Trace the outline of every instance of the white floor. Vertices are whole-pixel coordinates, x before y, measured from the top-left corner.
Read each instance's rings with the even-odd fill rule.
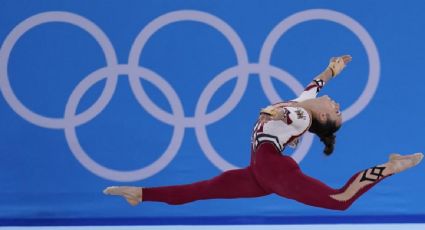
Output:
[[[326,224],[320,224],[318,225],[189,225],[177,225],[155,226],[55,226],[43,227],[45,226],[30,227],[26,226],[22,227],[0,227],[1,230],[425,230],[425,224],[332,224],[334,225]]]

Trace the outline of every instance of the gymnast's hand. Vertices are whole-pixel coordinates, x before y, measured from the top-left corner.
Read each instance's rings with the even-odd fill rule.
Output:
[[[330,60],[328,67],[332,72],[332,77],[336,77],[345,67],[352,59],[353,58],[349,55],[345,55],[337,57],[332,57]]]

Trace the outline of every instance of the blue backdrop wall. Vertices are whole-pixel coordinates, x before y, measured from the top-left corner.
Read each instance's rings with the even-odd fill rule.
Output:
[[[304,172],[334,187],[342,186],[354,172],[386,161],[391,152],[410,153],[424,150],[423,130],[425,126],[424,91],[425,31],[424,2],[416,1],[258,1],[4,1],[0,3],[0,139],[0,219],[173,218],[307,217],[408,216],[424,221],[425,165],[420,166],[384,181],[365,195],[346,212],[337,212],[307,206],[274,195],[253,199],[199,201],[181,206],[172,206],[156,203],[143,203],[139,208],[130,207],[119,198],[103,196],[102,191],[108,185],[156,186],[187,183],[210,178],[225,170],[246,166],[249,161],[250,131],[260,109],[270,103],[294,98],[311,79],[325,68],[330,57],[343,54],[352,54],[353,60],[338,78],[330,82],[322,92],[331,96],[341,104],[345,123],[338,135],[335,153],[330,157],[323,156],[321,142],[308,134],[297,150],[286,152],[299,161]]]

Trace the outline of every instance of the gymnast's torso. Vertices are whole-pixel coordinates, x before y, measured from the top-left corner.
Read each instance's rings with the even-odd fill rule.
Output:
[[[262,143],[270,143],[274,145],[279,152],[283,151],[286,146],[296,147],[300,136],[306,131],[307,131],[311,123],[311,118],[309,113],[303,108],[297,106],[297,102],[293,101],[289,101],[287,102],[282,102],[270,105],[261,110],[259,117],[254,127],[251,138],[252,144],[252,150],[255,151]]]

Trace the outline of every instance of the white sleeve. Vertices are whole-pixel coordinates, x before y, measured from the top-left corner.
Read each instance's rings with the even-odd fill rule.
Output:
[[[301,102],[304,101],[308,99],[312,99],[316,98],[318,93],[323,87],[325,83],[323,82],[325,81],[318,79],[320,80],[313,80],[305,89],[298,98],[297,98],[291,101]]]

